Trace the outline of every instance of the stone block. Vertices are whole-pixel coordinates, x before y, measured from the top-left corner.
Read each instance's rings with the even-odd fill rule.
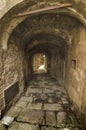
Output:
[[[48,103],[53,103],[53,98],[49,98],[48,101]]]
[[[14,122],[8,129],[9,130],[39,130],[39,127],[37,125],[33,125],[25,123]]]
[[[73,130],[73,127],[72,129],[70,128],[66,128],[68,127],[64,128],[57,128],[57,130]]]
[[[63,110],[62,106],[59,104],[44,104],[44,110],[54,111],[58,111]]]
[[[31,103],[33,101],[33,97],[32,96],[26,97],[27,96],[22,96],[20,99],[20,101],[27,102]]]
[[[28,93],[42,93],[42,89],[38,88],[29,88],[28,91]]]
[[[55,112],[46,112],[46,125],[52,126],[56,126],[56,121]]]
[[[43,93],[47,94],[54,93],[54,90],[53,89],[49,89],[45,88],[43,92]]]
[[[57,115],[57,126],[59,127],[67,125],[66,124],[66,114],[67,116],[66,112],[58,112]]]
[[[58,130],[56,128],[52,127],[46,127],[44,126],[40,129],[43,130]]]
[[[10,116],[15,118],[16,117],[17,117],[22,110],[22,108],[16,106],[12,106],[8,111],[6,114],[6,116]]]
[[[25,108],[27,106],[27,102],[22,101],[18,101],[15,106]]]
[[[37,109],[35,110],[41,110],[42,108],[42,103],[29,103],[27,107],[29,109],[35,109],[33,110]]]
[[[18,117],[17,121],[23,122],[27,122],[33,124],[41,124],[43,120],[44,113],[42,111],[38,110],[36,110],[24,109],[20,114]]]

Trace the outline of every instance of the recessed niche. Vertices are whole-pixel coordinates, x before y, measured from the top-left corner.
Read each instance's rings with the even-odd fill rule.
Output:
[[[76,59],[72,59],[72,68],[75,69],[77,68],[77,60]]]

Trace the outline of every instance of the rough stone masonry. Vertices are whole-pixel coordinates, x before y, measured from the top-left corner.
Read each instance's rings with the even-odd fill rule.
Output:
[[[63,105],[61,105],[59,100],[62,102],[67,103],[68,101],[61,97],[60,98],[57,102],[52,101],[52,99],[56,101],[56,95],[58,99],[58,97],[60,92],[57,92],[57,88],[60,90],[59,85],[63,86],[66,90],[69,98],[74,106],[74,112],[76,117],[81,124],[83,130],[86,130],[86,88],[85,90],[86,82],[86,24],[86,0],[50,0],[52,1],[46,0],[9,0],[2,0],[0,3],[0,105],[1,117],[3,117],[4,113],[19,100],[26,90],[34,94],[34,101],[39,98],[40,102],[36,104],[28,104],[29,109],[38,108],[36,111],[39,116],[40,120],[45,119],[40,126],[40,129],[48,129],[45,127],[50,127],[51,121],[53,129],[58,128],[60,123],[59,119],[61,118],[63,121],[67,114],[64,110]],[[30,80],[33,79],[34,68],[33,67],[33,59],[35,55],[40,53],[41,54],[45,54],[47,58],[47,72],[50,76],[54,78],[58,84],[56,88],[49,89],[35,88],[29,87]],[[23,98],[26,100],[18,105],[24,106],[28,100],[32,100],[33,96],[29,95],[31,96],[26,96],[30,99]],[[58,8],[51,10],[46,10],[56,6],[60,6],[62,8]],[[62,7],[63,4],[70,4],[72,7]],[[28,15],[21,17],[14,17],[24,13]],[[20,122],[15,119],[13,123],[17,125]],[[28,124],[25,116],[25,120],[26,125],[31,125],[29,122]],[[44,8],[45,12],[36,12],[39,10],[43,10]],[[17,119],[21,120],[21,116],[20,118],[19,114]],[[27,12],[35,12],[37,13],[31,13],[27,14]],[[49,122],[49,116],[52,117]],[[63,129],[68,129],[72,127],[68,126],[68,128]],[[43,104],[44,101],[46,101],[44,105]],[[69,115],[72,113],[69,111]],[[39,84],[43,85],[42,82]],[[49,83],[54,84],[49,81]],[[46,85],[48,84],[46,80]],[[3,126],[1,125],[1,126],[3,130]],[[33,125],[29,127],[34,127]],[[79,127],[77,125],[76,129]],[[33,120],[32,118],[29,119]]]

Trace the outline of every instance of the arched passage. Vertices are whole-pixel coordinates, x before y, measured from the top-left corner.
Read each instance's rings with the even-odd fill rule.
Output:
[[[2,43],[3,49],[7,49],[8,50],[4,50],[3,60],[3,64],[4,72],[2,76],[6,78],[4,82],[4,91],[11,87],[13,83],[12,79],[16,79],[14,80],[14,84],[17,80],[19,83],[20,92],[17,98],[18,99],[21,94],[27,86],[29,81],[30,78],[31,80],[32,74],[32,66],[31,62],[32,58],[33,55],[39,52],[42,53],[42,52],[47,54],[49,58],[49,68],[48,72],[58,81],[58,83],[65,86],[68,93],[70,97],[74,103],[80,114],[82,111],[82,104],[84,85],[85,74],[84,73],[85,69],[86,69],[84,65],[85,63],[82,58],[82,55],[85,60],[85,33],[86,35],[84,24],[85,26],[85,21],[79,17],[80,15],[76,18],[75,19],[76,13],[69,11],[71,9],[62,9],[60,12],[60,10],[52,12],[42,13],[44,14],[38,14],[34,16],[29,16],[17,19],[18,18],[11,18],[8,23],[0,28],[8,31],[3,31],[2,35]],[[6,68],[6,64],[7,66],[9,61],[9,67]],[[9,75],[10,75],[12,74],[11,78],[9,80]],[[9,60],[10,58],[12,58],[10,63]],[[8,18],[6,16],[6,19],[2,18],[5,20]],[[9,73],[13,71],[13,73]],[[78,54],[80,53],[81,55]]]

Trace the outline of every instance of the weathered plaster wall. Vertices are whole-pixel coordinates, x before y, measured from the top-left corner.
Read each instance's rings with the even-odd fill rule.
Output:
[[[86,99],[85,95],[84,97],[85,92],[85,88],[86,80],[85,82],[86,76],[86,44],[85,46],[86,40],[86,31],[85,29],[81,24],[80,27],[75,30],[74,36],[75,36],[71,45],[68,56],[68,61],[66,82],[66,87],[69,94],[72,100],[79,110],[79,112],[83,113],[82,112],[82,108],[84,108],[84,111],[86,111],[85,106],[86,108],[86,104],[85,100],[82,99],[84,98]]]
[[[2,58],[3,60],[3,51],[0,45],[0,108],[3,109],[4,105],[4,101],[3,88],[4,81],[3,72],[3,65],[2,60],[3,62]]]

